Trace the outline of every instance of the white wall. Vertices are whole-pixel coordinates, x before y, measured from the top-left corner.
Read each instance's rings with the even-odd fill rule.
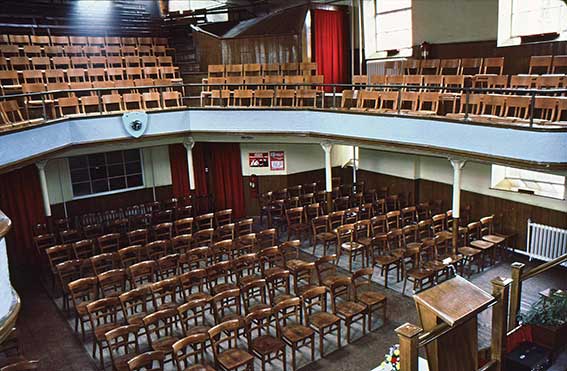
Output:
[[[413,44],[418,45],[425,41],[433,43],[470,42],[475,41],[496,40],[498,29],[498,0],[414,0],[412,2]]]
[[[10,314],[10,310],[14,302],[15,298],[13,294],[10,278],[9,268],[6,247],[6,242],[3,236],[0,240],[0,320],[4,319]]]
[[[79,151],[73,151],[66,154],[66,157],[51,159],[47,162],[46,171],[47,184],[50,203],[52,205],[70,201],[73,199],[72,189],[67,157],[88,153],[84,150]],[[141,149],[144,175],[144,187],[149,188],[156,186],[164,186],[172,184],[168,145],[161,145],[163,146],[147,147]],[[100,152],[104,149],[100,147],[95,152]],[[110,147],[115,150],[122,148]]]
[[[453,179],[453,169],[448,159],[412,155],[361,149],[360,154],[360,169],[410,179],[423,179],[452,185]],[[567,201],[513,192],[491,189],[491,165],[489,164],[467,161],[462,173],[461,188],[467,191],[545,208],[559,211],[567,212]]]

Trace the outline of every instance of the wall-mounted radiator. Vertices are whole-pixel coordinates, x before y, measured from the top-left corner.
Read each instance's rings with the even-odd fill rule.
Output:
[[[535,223],[528,219],[527,229],[527,250],[530,260],[533,258],[545,261],[550,261],[566,253],[567,253],[567,230]],[[564,262],[562,265],[567,266]]]

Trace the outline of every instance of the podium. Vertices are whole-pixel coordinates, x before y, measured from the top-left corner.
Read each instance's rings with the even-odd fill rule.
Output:
[[[479,312],[496,303],[496,299],[490,294],[484,291],[460,276],[457,276],[418,294],[414,295],[421,326],[427,332],[448,325],[448,329],[425,346],[430,371],[476,371],[478,367],[478,347],[477,316]]]

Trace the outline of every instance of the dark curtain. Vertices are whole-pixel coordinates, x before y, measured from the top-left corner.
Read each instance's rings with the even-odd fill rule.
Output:
[[[189,187],[188,170],[186,149],[183,144],[171,144],[169,147],[170,166],[172,179],[172,192],[174,197],[181,197],[189,194]],[[196,143],[192,150],[195,176],[195,195],[199,196],[206,195],[208,191],[207,186],[203,150],[203,145],[200,143]]]
[[[245,215],[245,207],[240,148],[239,143],[211,143],[209,146],[212,156],[211,170],[213,176],[215,203],[216,210],[231,208],[235,217],[241,217]]]
[[[32,230],[32,226],[39,223],[45,223],[46,219],[38,171],[35,165],[31,165],[5,174],[0,175],[0,209],[12,220],[12,227],[6,238],[8,252],[11,266],[35,264],[39,261],[33,242]]]
[[[314,12],[315,52],[315,60],[317,64],[317,73],[324,76],[324,82],[327,84],[346,82],[345,44],[346,38],[344,15],[343,11],[332,11],[315,9]],[[332,91],[332,87],[327,87],[325,91]]]

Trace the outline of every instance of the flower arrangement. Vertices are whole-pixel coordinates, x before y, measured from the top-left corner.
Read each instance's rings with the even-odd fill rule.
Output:
[[[380,366],[380,370],[389,371],[400,370],[400,355],[399,344],[390,347],[389,352],[385,356],[384,360]]]

